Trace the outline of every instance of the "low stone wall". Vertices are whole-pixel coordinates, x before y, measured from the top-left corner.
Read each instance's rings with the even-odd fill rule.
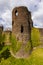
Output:
[[[43,28],[39,28],[40,36],[40,42],[43,46]]]

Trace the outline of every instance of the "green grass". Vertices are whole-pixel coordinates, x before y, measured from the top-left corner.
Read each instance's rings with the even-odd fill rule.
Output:
[[[1,63],[0,64],[1,65],[43,65],[43,48],[38,48],[32,52],[32,56],[31,54],[30,57],[26,59],[17,59],[11,56],[12,57],[10,57],[6,60],[2,59]]]
[[[2,57],[1,62],[0,62],[0,65],[43,65],[43,48],[36,48],[35,50],[33,50],[32,54],[28,58],[24,59],[22,58],[22,59],[18,59],[11,56],[11,55],[7,59],[5,59]],[[19,51],[19,49],[21,48],[21,45],[23,43],[17,41],[15,36],[14,37],[12,36],[10,37],[10,41],[12,43],[11,46],[4,46],[2,49],[2,50],[0,50],[0,54],[2,54],[6,49],[10,49],[11,48],[15,54],[17,51]],[[40,33],[39,33],[39,30],[35,28],[32,29],[32,33],[31,33],[32,36],[31,35],[32,45],[33,47],[36,47],[36,46],[40,45],[40,41],[39,40],[40,40]],[[25,48],[26,53],[27,51],[29,51],[31,48],[30,47],[32,46],[30,44],[29,42],[27,44]],[[0,43],[5,40],[4,38],[5,38],[5,35],[1,37],[1,35],[0,35]],[[6,53],[6,52],[5,52]],[[6,55],[7,55],[7,54]]]
[[[9,46],[5,46],[1,49],[3,50],[0,50],[0,54],[2,54],[5,50],[9,48]]]
[[[11,45],[11,50],[12,50],[14,54],[18,51],[20,50],[22,43],[18,41],[17,40],[15,36],[10,35],[10,39]]]
[[[35,49],[29,59],[29,65],[43,65],[43,48],[37,48],[36,51]]]
[[[39,45],[40,45],[40,33],[38,29],[36,28],[32,28],[31,37],[32,42],[32,46],[35,47]]]

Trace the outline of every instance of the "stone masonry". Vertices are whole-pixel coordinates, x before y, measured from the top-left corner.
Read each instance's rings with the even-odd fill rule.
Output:
[[[32,22],[31,16],[31,12],[29,11],[28,10],[26,7],[22,6],[21,7],[17,7],[13,9],[12,14],[12,34],[15,35],[17,40],[20,41],[25,44],[26,43],[30,40],[31,33],[31,29],[33,25]]]
[[[38,28],[40,33],[40,42],[42,46],[43,44],[43,28]]]

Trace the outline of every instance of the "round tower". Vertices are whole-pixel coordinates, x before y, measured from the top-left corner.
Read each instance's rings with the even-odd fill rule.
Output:
[[[28,10],[26,7],[20,6],[22,7],[17,7],[13,9],[12,14],[12,33],[16,36],[17,40],[21,41],[25,44],[26,43],[28,43],[26,42],[30,40],[31,32],[32,23],[31,16],[31,12],[29,11]]]
[[[17,7],[13,9],[12,14],[12,35],[15,36],[16,36],[17,41],[23,42],[22,43],[22,45],[20,51],[16,54],[19,56],[25,56],[24,49],[26,45],[28,42],[29,41],[31,40],[31,29],[33,25],[31,17],[31,12],[26,8],[28,7],[22,6],[18,7]],[[30,45],[31,45],[31,44],[30,43]]]

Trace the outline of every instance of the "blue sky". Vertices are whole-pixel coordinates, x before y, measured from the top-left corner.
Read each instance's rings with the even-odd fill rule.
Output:
[[[12,28],[12,9],[19,6],[26,6],[28,9],[29,10],[31,11],[33,23],[34,27],[41,28],[43,28],[43,0],[0,0],[0,25],[3,25],[5,30],[7,28]]]

